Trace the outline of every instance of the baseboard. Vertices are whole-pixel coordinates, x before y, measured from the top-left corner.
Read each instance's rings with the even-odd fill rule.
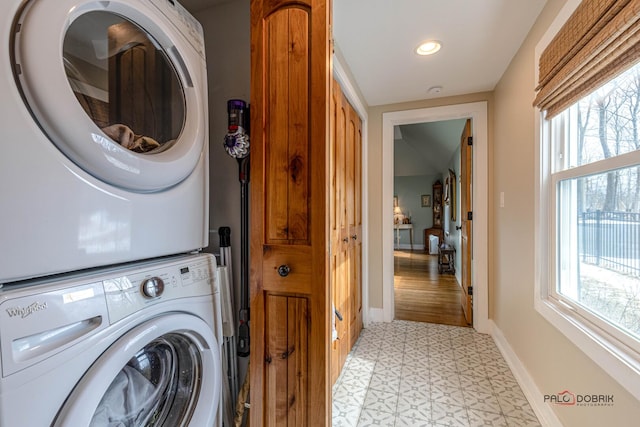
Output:
[[[415,250],[424,251],[424,244],[422,243],[414,243],[413,246],[411,244],[403,243],[399,245],[394,245],[394,250],[400,249],[403,250]]]
[[[563,425],[549,406],[544,404],[544,396],[540,391],[524,366],[509,344],[502,332],[492,320],[489,319],[491,334],[497,346],[513,373],[522,390],[543,427],[562,427]]]
[[[381,308],[369,308],[368,313],[367,320],[367,324],[365,324],[365,328],[366,327],[368,323],[383,322],[384,322],[384,310]]]

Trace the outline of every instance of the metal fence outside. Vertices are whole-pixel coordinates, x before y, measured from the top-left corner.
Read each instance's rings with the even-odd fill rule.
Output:
[[[583,212],[578,219],[579,252],[582,261],[633,276],[640,277],[640,213],[593,211],[591,212]]]

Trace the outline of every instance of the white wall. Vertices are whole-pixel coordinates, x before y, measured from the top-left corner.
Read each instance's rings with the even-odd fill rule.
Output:
[[[493,171],[491,203],[492,221],[490,228],[490,280],[493,284],[492,305],[492,319],[542,394],[553,394],[568,390],[577,394],[609,394],[614,396],[614,405],[610,407],[559,406],[533,402],[553,411],[566,427],[637,426],[640,419],[640,403],[628,393],[534,310],[534,190],[535,144],[534,111],[532,104],[534,93],[535,46],[564,4],[565,0],[549,0],[532,30],[495,89],[494,96],[494,140],[491,165]],[[499,192],[505,192],[504,208],[499,207]]]

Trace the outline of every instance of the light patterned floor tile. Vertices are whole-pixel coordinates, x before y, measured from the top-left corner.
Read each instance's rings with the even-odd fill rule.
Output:
[[[516,418],[534,420],[536,419],[534,412],[526,399],[522,393],[502,393],[497,396],[502,412],[506,416]]]
[[[442,425],[456,427],[469,427],[470,424],[466,408],[442,403],[434,402],[432,405],[432,421],[437,425]]]
[[[395,413],[397,408],[398,394],[397,392],[386,391],[370,389],[367,393],[364,402],[363,408],[365,409],[386,412],[391,413]]]
[[[357,390],[362,389],[366,390],[369,386],[370,381],[373,374],[373,372],[346,370],[341,375],[339,379],[340,384],[348,387],[353,390]]]
[[[541,425],[537,420],[516,418],[507,416],[505,418],[509,427],[541,427]]]
[[[359,427],[380,426],[395,427],[395,414],[364,408],[360,415],[359,421],[357,425]]]
[[[476,390],[474,391],[463,389],[464,403],[467,408],[480,411],[496,413],[500,414],[502,410],[498,400],[491,392]]]
[[[453,387],[432,385],[431,390],[431,399],[435,402],[450,405],[460,406],[464,406],[465,402],[463,394],[461,389]]]
[[[455,372],[448,372],[440,370],[430,370],[430,378],[432,387],[437,387],[460,388],[460,376]]]
[[[343,371],[333,388],[333,426],[378,426],[417,427],[468,426],[531,427],[540,425],[532,409],[504,359],[490,336],[477,333],[470,328],[402,321],[395,321],[388,323],[374,323],[364,330],[347,358]]]
[[[364,402],[367,391],[366,387],[362,388],[358,388],[352,387],[347,384],[342,383],[337,386],[333,395],[333,401],[336,402],[337,401],[345,404],[362,406]]]
[[[508,427],[507,421],[503,415],[498,413],[486,412],[467,408],[467,412],[469,417],[469,425],[472,427]]]
[[[475,376],[468,376],[462,375],[458,377],[460,381],[460,386],[463,391],[493,393],[493,387],[491,382],[488,378],[484,378]]]
[[[431,396],[430,385],[428,384],[408,381],[403,378],[400,387],[399,396],[408,398],[416,400],[430,400]]]
[[[400,371],[400,375],[403,380],[410,380],[419,381],[423,382],[430,383],[431,373],[427,366],[414,366],[405,364]]]
[[[402,415],[398,414],[396,418],[395,423],[395,427],[437,427],[432,421],[428,421],[420,419],[413,418],[409,416]]]
[[[362,407],[361,405],[351,405],[343,403],[334,399],[332,406],[332,427],[356,427],[357,425],[360,414]]]
[[[399,369],[396,375],[393,376],[375,373],[372,375],[371,380],[369,384],[369,390],[378,390],[397,393],[399,392],[400,385],[401,379],[399,375]]]
[[[424,421],[429,421],[432,419],[431,414],[431,401],[428,396],[423,396],[416,394],[406,393],[408,394],[400,394],[397,405],[397,414],[410,418],[417,419]]]

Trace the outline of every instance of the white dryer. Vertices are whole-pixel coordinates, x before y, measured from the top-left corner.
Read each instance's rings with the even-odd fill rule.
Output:
[[[65,427],[88,426],[180,426],[207,427],[220,425],[219,407],[221,388],[220,336],[221,332],[215,257],[204,255],[180,256],[161,261],[140,263],[124,268],[99,270],[84,276],[70,276],[54,281],[6,286],[0,290],[0,338],[1,360],[0,395],[0,426],[48,426]]]
[[[3,0],[0,5],[0,139],[2,147],[0,158],[0,284],[34,277],[199,250],[208,245],[208,126],[206,68],[201,25],[175,0]]]

